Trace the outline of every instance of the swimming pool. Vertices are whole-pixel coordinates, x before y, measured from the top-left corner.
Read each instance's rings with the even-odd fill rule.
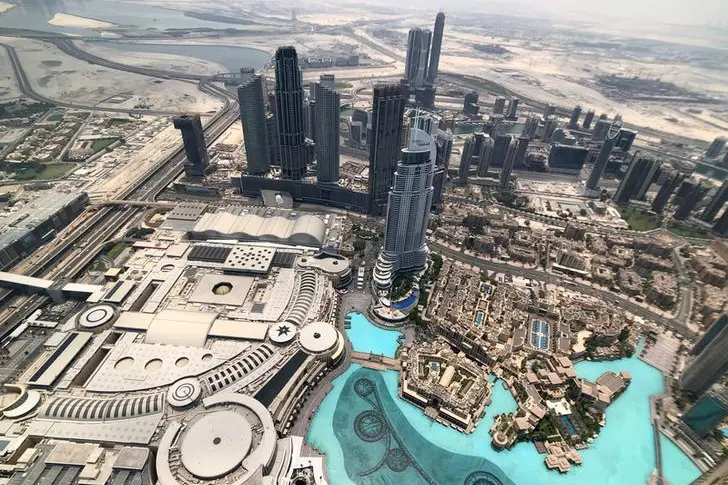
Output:
[[[577,435],[577,431],[576,428],[573,423],[569,417],[564,415],[559,417],[561,421],[567,430],[570,435]]]
[[[530,339],[532,348],[539,350],[548,350],[550,326],[546,321],[536,319],[532,319],[531,326],[531,339]]]
[[[478,325],[482,325],[485,315],[483,311],[478,311],[475,316],[475,324]]]
[[[413,289],[412,291],[405,299],[392,303],[392,307],[398,310],[408,310],[412,308],[417,302],[419,298],[419,290]]]
[[[356,380],[363,377],[374,381],[386,414],[394,416],[390,422],[398,436],[405,436],[404,446],[413,446],[412,455],[419,461],[424,473],[441,485],[468,483],[464,472],[481,471],[492,475],[496,481],[489,477],[492,483],[527,485],[535,484],[574,485],[586,483],[593,485],[644,485],[655,465],[653,434],[649,414],[649,396],[663,391],[662,377],[659,371],[634,357],[610,362],[583,362],[575,365],[578,376],[594,381],[606,371],[628,371],[633,377],[632,384],[606,411],[606,425],[589,449],[581,451],[583,464],[562,475],[546,470],[542,458],[531,443],[520,443],[511,450],[498,452],[491,447],[488,432],[497,414],[516,411],[516,403],[500,381],[494,382],[492,402],[474,433],[466,435],[432,421],[420,409],[397,397],[397,373],[393,371],[379,372],[353,365],[333,383],[334,387],[319,408],[311,423],[307,439],[315,447],[327,453],[327,469],[331,485],[400,485],[420,482],[423,477],[410,464],[409,455],[385,448],[385,440],[370,442],[361,439],[354,429],[356,417],[367,409],[351,405],[359,398],[354,389]],[[688,485],[700,472],[679,449],[663,446],[663,457],[670,460],[670,466],[665,466],[666,479],[673,485]],[[370,415],[359,419],[360,431],[366,439],[373,439],[383,432],[378,429],[381,422]],[[460,465],[462,474],[443,476],[431,468],[455,468],[450,463]],[[385,466],[364,468],[375,461],[382,461]],[[369,406],[368,410],[376,410],[369,404],[358,403],[356,406]],[[408,468],[396,473],[405,463]],[[373,470],[369,475],[361,476],[367,470]]]
[[[382,329],[372,324],[362,313],[349,313],[346,317],[350,319],[351,325],[346,330],[346,334],[352,344],[354,351],[361,352],[366,352],[394,358],[396,350],[399,345],[398,340],[401,335],[399,331]]]

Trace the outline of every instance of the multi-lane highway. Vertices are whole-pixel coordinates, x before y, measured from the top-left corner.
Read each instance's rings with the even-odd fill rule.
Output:
[[[49,98],[35,91],[29,81],[18,56],[14,48],[8,44],[0,43],[0,47],[4,48],[8,54],[13,69],[21,92],[25,97],[54,106],[76,109],[83,109],[108,112],[122,112],[132,114],[158,115],[163,116],[177,114],[176,112],[159,110],[101,107],[92,104],[74,103]]]
[[[139,207],[102,207],[90,216],[46,255],[29,267],[25,274],[32,276],[73,278],[94,258],[100,245],[138,215]],[[184,149],[180,148],[115,197],[119,199],[152,200],[182,172],[185,156]],[[184,75],[184,80],[197,83],[199,90],[224,100],[224,107],[205,126],[206,141],[211,144],[238,119],[237,103],[231,93],[200,76]],[[1,324],[0,339],[6,335],[45,301],[43,297],[16,297],[9,291],[3,289],[0,293],[0,304],[17,307],[13,315]],[[22,92],[28,97],[57,106],[105,111],[97,107],[58,102],[44,97],[33,91],[17,55],[11,46],[0,44],[7,50]],[[174,79],[178,73],[152,70],[138,74]],[[139,68],[108,61],[108,67],[137,73]],[[83,51],[72,49],[60,41],[70,55],[83,56]],[[145,114],[156,114],[148,110],[139,110]],[[100,58],[93,57],[98,65]]]

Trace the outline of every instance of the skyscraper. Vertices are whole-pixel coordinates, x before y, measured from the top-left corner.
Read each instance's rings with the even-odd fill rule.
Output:
[[[433,138],[424,130],[415,127],[410,130],[408,146],[401,151],[401,159],[398,163],[393,186],[389,193],[383,246],[373,272],[373,279],[376,289],[382,292],[389,290],[396,274],[415,271],[425,267],[427,259],[426,233],[433,194],[433,180],[434,164],[433,155],[435,151]]]
[[[572,112],[568,126],[568,128],[573,128],[578,127],[578,122],[581,115],[582,110],[581,106],[577,105],[578,106],[575,106]]]
[[[694,345],[690,350],[690,355],[698,355],[719,335],[728,328],[728,314],[724,314],[717,318],[708,329]]]
[[[401,85],[394,84],[376,85],[373,92],[372,129],[368,137],[370,147],[369,174],[370,214],[378,216],[384,214],[387,205],[389,189],[392,185],[396,164],[400,154],[403,120],[406,96]]]
[[[630,164],[628,169],[615,194],[614,199],[617,204],[626,204],[631,199],[636,197],[646,179],[650,176],[654,176],[654,172],[657,166],[657,161],[648,157],[635,157]]]
[[[444,130],[438,129],[436,138],[437,150],[436,166],[442,166],[447,170],[449,166],[451,156],[453,147],[453,135],[451,129]]]
[[[504,113],[505,103],[505,98],[501,97],[496,97],[494,101],[494,105],[492,113],[495,114],[502,114]]]
[[[458,177],[460,185],[467,185],[468,183],[470,168],[473,155],[475,142],[472,136],[465,140],[459,166],[458,173]]]
[[[518,119],[517,118],[517,111],[519,102],[519,98],[511,98],[509,102],[508,107],[506,118],[512,120]]]
[[[186,155],[186,160],[184,164],[184,169],[186,177],[202,177],[209,164],[209,155],[206,148],[206,144],[199,114],[189,115],[185,114],[173,118],[173,124],[175,128],[180,130]]]
[[[512,137],[509,135],[504,134],[500,134],[495,137],[494,146],[493,156],[491,164],[495,167],[500,167],[504,166],[504,164],[509,144],[511,143]]]
[[[271,166],[280,166],[280,144],[278,138],[278,131],[276,119],[273,113],[268,113],[266,116],[266,127],[268,139],[268,151],[270,163]]]
[[[319,83],[324,87],[333,91],[337,90],[336,89],[336,83],[334,74],[321,74],[319,77]]]
[[[600,150],[586,184],[586,188],[590,190],[596,190],[599,186],[599,182],[613,150],[622,125],[616,122],[609,127]]]
[[[527,156],[530,139],[522,136],[517,139],[519,144],[515,153],[515,157],[514,161],[513,168],[525,168],[525,161]]]
[[[515,161],[517,150],[518,150],[519,142],[515,137],[511,135],[511,139],[508,146],[506,155],[503,167],[500,174],[500,185],[501,189],[506,189],[510,180]]]
[[[584,130],[589,130],[593,121],[595,114],[594,110],[588,110],[586,114],[585,115],[584,120],[582,126]]]
[[[715,383],[704,393],[700,397],[684,415],[682,419],[686,425],[692,429],[697,435],[703,438],[707,436],[711,431],[717,428],[728,415],[728,389],[724,384]]]
[[[666,205],[675,189],[682,181],[683,176],[679,172],[675,171],[668,179],[664,181],[655,198],[651,207],[653,211],[659,214],[663,213]]]
[[[317,162],[317,178],[320,183],[337,183],[339,179],[339,155],[340,121],[340,96],[336,91],[328,88],[319,83],[312,83],[316,105],[315,117],[316,137],[315,149]]]
[[[295,48],[289,46],[278,48],[275,54],[275,63],[276,85],[275,89],[276,109],[276,116],[280,149],[280,156],[281,174],[283,178],[298,180],[305,175],[307,168],[306,164],[307,158],[305,143],[303,101],[304,97],[301,73]]]
[[[697,205],[707,192],[707,188],[702,183],[698,183],[691,192],[686,195],[684,199],[679,204],[673,216],[674,219],[679,220],[684,220],[688,218]]]
[[[474,116],[478,115],[479,111],[478,99],[479,99],[478,92],[472,91],[464,96],[464,101],[463,110],[464,114],[470,116]]]
[[[556,117],[552,116],[545,119],[545,121],[541,138],[542,141],[547,142],[551,141],[558,125],[558,121]]]
[[[723,326],[712,338],[696,356],[694,360],[687,366],[680,379],[680,385],[682,389],[694,395],[698,395],[705,391],[708,387],[722,378],[728,370],[728,352],[724,349],[728,348],[728,328]]]
[[[267,173],[270,169],[270,161],[268,131],[266,118],[264,84],[263,76],[252,73],[244,84],[238,88],[238,96],[247,162],[247,173],[251,175],[259,175]]]
[[[632,130],[622,129],[615,144],[615,148],[620,150],[626,152],[630,150],[636,138],[637,133]]]
[[[728,199],[728,181],[724,181],[720,188],[717,191],[700,217],[704,222],[712,222],[715,217]]]
[[[313,93],[313,82],[310,87],[311,92],[310,96],[304,102],[304,133],[305,137],[315,142],[316,138],[315,128],[316,108],[316,102]]]
[[[480,177],[486,177],[489,168],[492,162],[493,155],[494,149],[494,142],[492,138],[488,137],[484,141],[479,156],[477,174]]]
[[[451,130],[445,130],[437,129],[435,141],[436,145],[436,151],[435,168],[433,178],[433,197],[431,210],[437,212],[442,209],[442,205],[444,186],[447,179],[447,172],[452,152],[453,142],[453,136]]]
[[[656,178],[660,169],[662,161],[656,160],[652,160],[645,172],[643,180],[639,188],[634,196],[635,199],[640,200],[644,200],[647,193],[653,182]]]
[[[546,118],[550,116],[554,116],[556,111],[556,107],[550,104],[547,104],[544,109],[543,114],[543,118]]]
[[[422,86],[427,78],[431,33],[428,29],[414,28],[409,31],[408,40],[408,47],[406,56],[405,77],[411,90]]]
[[[530,139],[534,139],[537,133],[540,119],[536,116],[528,116],[522,130],[522,136]]]
[[[728,210],[725,210],[722,215],[713,226],[713,231],[719,235],[724,236],[728,236]]]
[[[429,67],[428,81],[434,85],[437,81],[440,56],[444,31],[445,19],[445,14],[441,10],[436,16],[432,40],[431,52],[430,56]]]
[[[592,133],[592,141],[603,141],[606,137],[612,125],[608,120],[604,119],[599,119],[596,123],[594,129]]]
[[[724,137],[716,137],[709,147],[706,151],[705,156],[707,158],[715,158],[719,156],[722,151],[725,147],[728,140]]]

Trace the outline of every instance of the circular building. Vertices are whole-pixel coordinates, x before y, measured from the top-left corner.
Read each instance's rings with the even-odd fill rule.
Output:
[[[89,307],[79,313],[76,318],[76,324],[79,329],[93,331],[99,330],[109,324],[116,320],[117,314],[115,309],[113,306],[106,304],[97,304]]]
[[[160,441],[155,464],[159,485],[182,485],[190,483],[202,483],[213,480],[232,485],[243,485],[252,479],[251,483],[258,483],[255,477],[265,477],[270,471],[276,456],[277,437],[272,418],[268,410],[258,401],[252,397],[235,393],[222,393],[203,400],[203,406],[186,414],[182,420],[170,422]]]
[[[167,396],[167,400],[170,405],[175,408],[183,408],[191,405],[198,399],[201,393],[201,386],[197,378],[192,377],[188,377],[179,380],[172,385],[169,390]]]
[[[298,334],[299,338],[299,342],[304,351],[328,359],[333,362],[337,362],[344,355],[345,345],[345,341],[342,335],[333,325],[323,322],[315,322],[307,325],[300,329]]]

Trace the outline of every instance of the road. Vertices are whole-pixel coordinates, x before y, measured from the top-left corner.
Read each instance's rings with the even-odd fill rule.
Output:
[[[49,98],[35,91],[29,81],[15,49],[8,44],[0,43],[0,47],[4,47],[7,52],[17,79],[20,91],[25,97],[54,106],[76,109],[82,109],[107,112],[122,112],[132,114],[137,114],[167,116],[178,114],[178,112],[159,110],[101,107],[94,105],[90,105],[78,103],[73,103]]]
[[[508,264],[484,260],[438,243],[430,241],[428,245],[434,250],[449,258],[483,269],[527,278],[551,284],[565,286],[567,282],[569,286],[582,293],[607,301],[619,300],[619,306],[635,315],[650,321],[658,322],[673,331],[682,335],[693,337],[694,333],[685,326],[684,322],[673,319],[667,319],[615,293],[590,286],[574,280],[535,269],[523,268]]]
[[[60,274],[65,278],[71,278],[80,272],[92,260],[103,243],[138,214],[139,207],[120,208],[116,207],[104,207],[99,209],[49,253],[32,265],[23,274],[40,277],[53,277]],[[116,199],[152,200],[182,172],[185,158],[184,150],[181,146],[176,152],[161,162],[137,181],[117,195]],[[238,119],[238,107],[233,94],[201,77],[196,81],[200,90],[224,100],[224,107],[203,127],[208,145],[212,143]],[[0,290],[0,305],[15,305],[17,309],[11,316],[1,321],[0,339],[4,339],[20,323],[45,302],[45,296],[17,297],[10,290]],[[60,103],[37,94],[33,90],[14,50],[11,46],[0,44],[8,50],[21,90],[26,95],[40,101],[59,106],[105,111],[96,107],[90,107]],[[115,69],[128,70],[124,65],[113,63]],[[147,114],[154,114],[149,110],[140,110]],[[168,78],[174,78],[169,74],[162,74]]]

